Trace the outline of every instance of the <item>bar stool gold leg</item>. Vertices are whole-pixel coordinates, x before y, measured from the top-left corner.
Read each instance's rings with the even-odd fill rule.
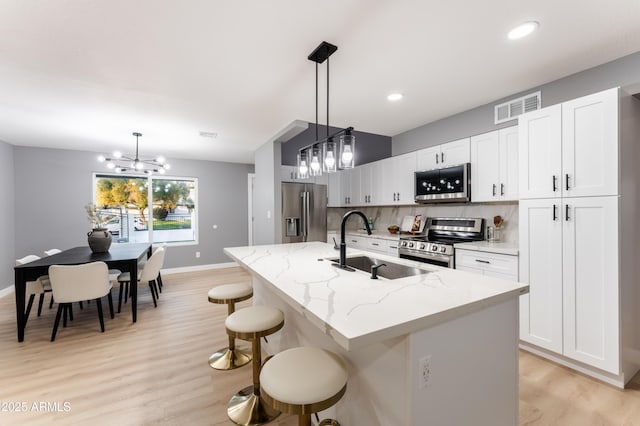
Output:
[[[228,338],[229,346],[217,351],[209,357],[208,362],[211,367],[218,370],[231,370],[245,365],[253,360],[252,359],[250,352],[242,348],[236,348],[235,343],[235,338],[229,336]],[[235,303],[228,303],[228,316],[235,312]]]
[[[264,403],[260,395],[260,386],[259,379],[260,371],[261,347],[260,338],[252,339],[253,375],[253,385],[246,387],[234,395],[228,403],[227,413],[229,418],[236,424],[245,426],[258,425],[269,422],[273,420],[280,415],[280,411],[278,411]]]

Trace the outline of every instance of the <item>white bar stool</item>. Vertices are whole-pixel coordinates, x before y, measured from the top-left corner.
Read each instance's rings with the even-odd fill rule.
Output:
[[[234,337],[228,336],[229,346],[217,351],[209,357],[208,363],[212,368],[220,370],[231,370],[245,365],[251,361],[251,353],[245,349],[236,348]],[[215,287],[208,291],[208,298],[209,302],[219,304],[228,304],[228,315],[235,313],[235,303],[247,300],[252,297],[253,293],[252,287],[246,284],[238,283],[236,284],[228,284]]]
[[[236,424],[246,426],[266,423],[276,418],[281,413],[264,402],[260,395],[261,347],[260,338],[275,333],[284,326],[284,314],[276,308],[265,306],[253,306],[239,310],[227,317],[225,323],[228,335],[232,337],[252,341],[253,384],[241,390],[230,399],[227,408],[227,413],[230,420]]]
[[[348,374],[342,362],[334,353],[317,348],[309,347],[299,347],[286,350],[275,355],[266,362],[260,375],[260,379],[263,399],[270,405],[281,412],[298,415],[298,426],[311,426],[311,414],[324,410],[335,404],[346,392]],[[331,419],[324,419],[319,425],[332,425],[339,426],[338,421]]]

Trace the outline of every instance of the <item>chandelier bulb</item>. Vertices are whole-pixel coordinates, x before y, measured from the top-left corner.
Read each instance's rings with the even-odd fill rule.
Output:
[[[324,161],[325,162],[325,166],[329,169],[333,169],[333,168],[335,164],[335,159],[333,151],[328,151],[326,155],[326,157]]]
[[[349,163],[352,161],[353,157],[353,153],[350,145],[345,145],[344,148],[344,150],[342,154],[342,162],[345,163]]]
[[[107,159],[102,155],[99,155],[97,159],[99,162],[103,162]]]
[[[319,160],[317,155],[313,155],[310,165],[312,171],[316,172],[320,170],[320,165]]]
[[[116,167],[114,163],[110,162],[108,163],[107,164],[107,168],[110,169],[114,169]]]
[[[161,156],[156,159],[156,163],[157,162],[160,164],[164,164],[166,160],[165,159],[165,158]]]
[[[119,151],[114,151],[113,153],[113,157],[117,159],[122,158],[122,153]]]

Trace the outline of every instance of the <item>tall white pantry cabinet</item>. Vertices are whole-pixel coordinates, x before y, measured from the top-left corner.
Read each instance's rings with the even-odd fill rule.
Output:
[[[620,387],[630,380],[640,368],[640,181],[640,120],[640,102],[618,87],[522,115],[519,119],[519,235],[519,280],[529,284],[530,292],[520,298],[520,345],[525,349]]]

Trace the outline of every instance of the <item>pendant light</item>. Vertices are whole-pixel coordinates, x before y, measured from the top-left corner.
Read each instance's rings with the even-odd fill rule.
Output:
[[[307,58],[316,63],[315,96],[316,117],[315,126],[315,143],[299,150],[298,159],[298,170],[299,176],[306,174],[312,176],[320,176],[324,172],[332,173],[340,169],[354,168],[355,162],[355,136],[351,133],[354,129],[350,126],[329,136],[329,58],[338,48],[334,45],[323,41]],[[326,137],[321,141],[318,136],[318,65],[327,60],[327,72]],[[334,139],[340,135],[338,144]]]
[[[128,172],[135,172],[149,174],[158,173],[163,174],[170,169],[170,166],[163,157],[159,157],[151,159],[139,159],[139,138],[143,135],[139,132],[133,132],[132,134],[136,139],[136,145],[135,156],[125,155],[118,151],[113,152],[112,157],[107,157],[103,155],[98,156],[98,162],[106,162],[107,168],[113,170],[117,173]]]

